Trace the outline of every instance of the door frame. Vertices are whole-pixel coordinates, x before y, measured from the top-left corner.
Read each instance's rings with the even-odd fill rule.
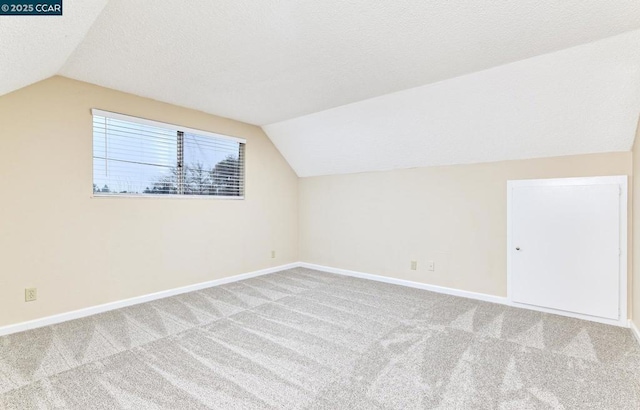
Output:
[[[628,175],[614,176],[585,177],[575,178],[507,180],[507,303],[512,306],[550,313],[625,327],[629,327],[628,316],[628,262],[627,258],[628,244]],[[617,184],[620,188],[620,246],[619,281],[619,316],[617,320],[597,317],[589,315],[536,306],[513,301],[512,282],[512,260],[513,240],[512,229],[513,225],[512,216],[513,189],[517,187],[532,186],[568,186],[591,185],[602,185],[605,184]]]

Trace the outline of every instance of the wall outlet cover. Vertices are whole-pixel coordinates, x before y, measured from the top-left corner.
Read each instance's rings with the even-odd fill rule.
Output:
[[[25,302],[29,302],[34,301],[37,299],[37,289],[35,288],[26,288],[25,291]]]

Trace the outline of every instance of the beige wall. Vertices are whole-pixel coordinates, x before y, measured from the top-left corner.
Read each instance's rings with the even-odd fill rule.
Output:
[[[632,175],[632,153],[625,152],[480,164],[422,168],[344,175],[303,178],[299,182],[300,241],[301,261],[500,296],[506,296],[506,180],[521,179],[613,175]],[[429,272],[426,265],[429,260],[435,261],[436,272]],[[418,260],[418,271],[410,270],[410,260]]]
[[[634,260],[631,286],[632,290],[632,297],[635,302],[633,305],[632,315],[634,324],[640,329],[640,177],[633,178],[633,213],[639,217],[633,219],[633,233],[634,239],[632,248],[632,252]],[[639,124],[633,149],[633,171],[634,175],[640,175],[640,122]]]
[[[292,262],[301,261],[502,296],[506,295],[506,180],[513,179],[613,175],[630,175],[640,169],[640,149],[636,143],[633,159],[630,152],[425,168],[298,179],[262,131],[258,127],[60,77],[54,77],[0,98],[0,326]],[[91,161],[91,107],[247,138],[247,192],[245,201],[206,199],[92,198]],[[24,287],[38,287],[38,302],[24,303]],[[640,299],[640,278],[632,286],[634,295]],[[426,270],[428,259],[436,262],[436,272]],[[410,260],[418,260],[418,271],[409,270]],[[629,254],[640,255],[640,240]],[[634,317],[640,318],[640,304],[636,304]],[[270,259],[270,250],[277,250],[277,259]]]
[[[297,177],[263,132],[257,127],[60,77],[54,77],[0,98],[0,326],[273,266],[296,261],[298,257]],[[92,107],[246,138],[246,197],[245,201],[208,199],[92,198]],[[38,287],[38,302],[24,303],[24,287]],[[270,250],[277,250],[277,259],[271,259]]]

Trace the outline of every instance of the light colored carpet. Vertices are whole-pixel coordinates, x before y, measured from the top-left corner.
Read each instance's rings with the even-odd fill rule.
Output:
[[[0,409],[60,408],[79,409],[260,409],[264,408],[301,409],[640,409],[640,349],[628,330],[579,320],[298,268],[244,281],[130,307],[74,321],[0,338]]]

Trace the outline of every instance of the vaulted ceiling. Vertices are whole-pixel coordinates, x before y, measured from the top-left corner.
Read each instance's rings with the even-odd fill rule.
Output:
[[[331,0],[314,1],[262,0],[179,1],[175,0],[64,0],[64,17],[0,17],[0,95],[57,74],[262,126],[300,176],[609,151],[630,149],[640,108],[640,54],[640,2],[633,0],[525,0],[517,1]]]
[[[66,0],[64,4],[64,17],[40,16],[0,16],[0,96],[57,74],[68,60],[70,56],[84,39],[88,31],[107,3],[107,0]]]
[[[265,126],[265,131],[300,176],[308,176],[427,166],[459,164],[630,150],[633,144],[640,108],[640,30],[447,80],[386,95]]]

